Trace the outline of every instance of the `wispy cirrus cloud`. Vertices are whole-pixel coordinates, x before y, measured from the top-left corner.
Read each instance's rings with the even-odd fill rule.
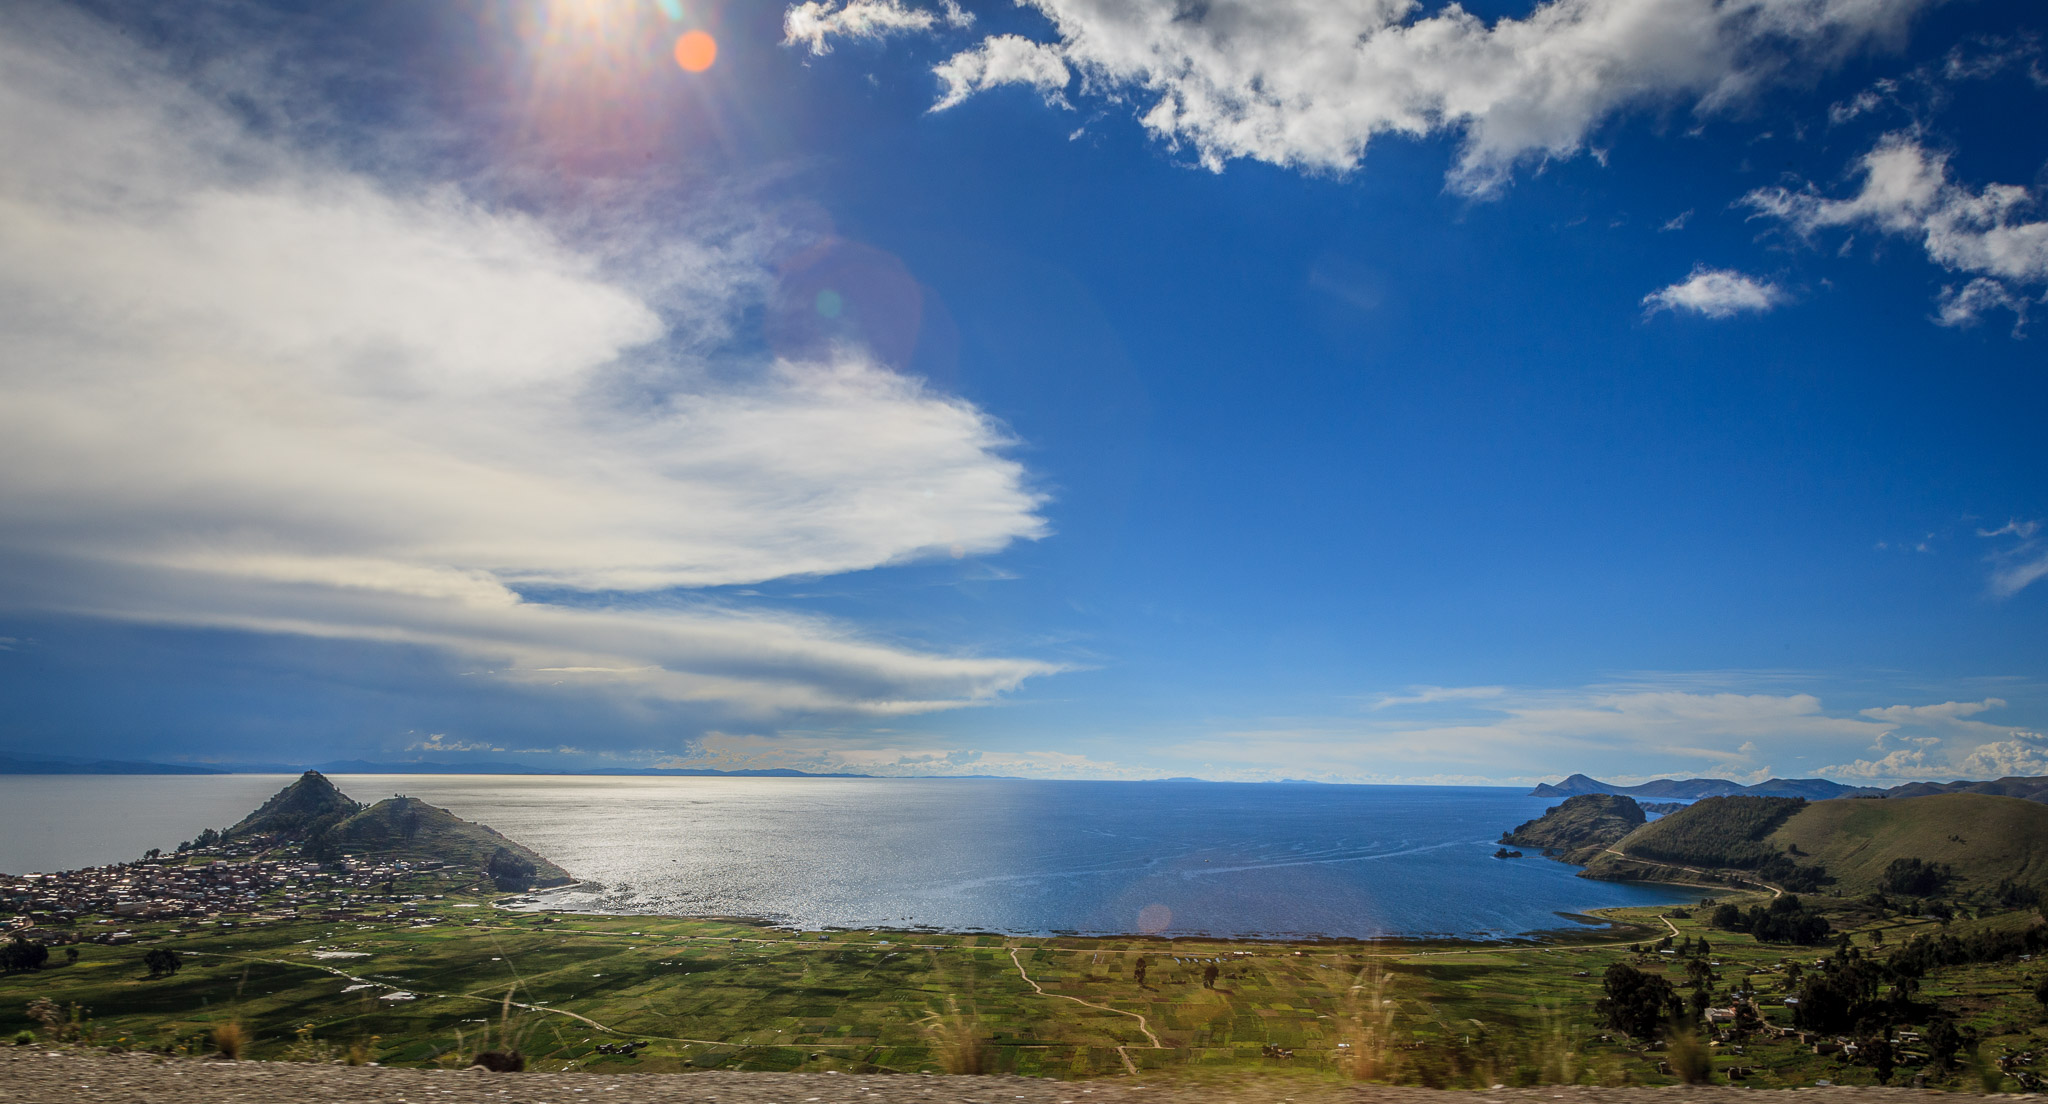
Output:
[[[983,702],[1055,666],[872,640],[853,625],[697,596],[702,588],[986,553],[1045,534],[1042,505],[1002,426],[974,406],[897,373],[860,345],[734,352],[736,323],[772,292],[780,233],[741,212],[686,211],[667,225],[736,225],[704,234],[611,233],[601,217],[548,222],[415,165],[391,176],[357,166],[286,125],[249,126],[233,97],[168,67],[105,26],[62,9],[24,4],[0,14],[0,146],[38,152],[0,167],[0,602],[8,607],[133,622],[421,645],[460,656],[509,683],[702,705],[714,715],[899,714]]]
[[[1990,583],[1993,593],[2002,598],[2009,598],[2048,575],[2048,543],[2041,539],[2042,525],[2038,520],[2011,520],[1999,528],[1977,531],[1980,538],[2003,542],[1989,557],[1993,567]]]

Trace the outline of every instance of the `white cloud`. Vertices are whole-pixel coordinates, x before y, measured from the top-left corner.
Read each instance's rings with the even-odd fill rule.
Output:
[[[1410,692],[1403,695],[1389,695],[1381,697],[1370,707],[1375,710],[1396,706],[1440,703],[1444,702],[1496,698],[1505,693],[1505,687],[1496,686],[1453,687],[1418,686],[1409,688]]]
[[[1005,84],[1022,84],[1038,89],[1048,102],[1066,105],[1061,93],[1072,77],[1058,50],[1015,35],[1008,34],[988,37],[975,48],[958,53],[933,69],[946,88],[931,110],[939,111],[959,104],[972,94]]]
[[[2048,575],[2048,543],[2040,539],[2041,523],[2034,520],[2021,521],[2013,520],[1995,530],[1980,530],[1978,536],[1988,539],[2011,537],[2011,541],[1991,554],[1990,561],[1993,566],[1990,583],[1993,593],[2001,598],[2008,598]]]
[[[1786,295],[1776,284],[1734,271],[1697,265],[1685,281],[1671,285],[1645,296],[1643,303],[1652,314],[1664,310],[1687,311],[1715,319],[1725,319],[1743,312],[1765,313],[1785,301]]]
[[[1848,763],[1822,768],[1819,773],[1833,778],[1864,782],[1891,782],[1920,779],[1963,777],[1955,769],[1936,759],[1922,748],[1896,749],[1878,759],[1860,759]]]
[[[507,749],[484,741],[470,741],[449,737],[445,734],[435,733],[423,740],[410,745],[407,750],[416,751],[451,752],[455,753],[502,752]]]
[[[2005,707],[2008,702],[1998,698],[1988,698],[1980,701],[1970,702],[1954,701],[1922,706],[1898,705],[1863,709],[1861,715],[1893,724],[1923,726],[1957,725],[1962,719],[1984,712]]]
[[[1321,719],[1227,730],[1163,750],[1176,758],[1248,770],[1269,768],[1293,777],[1337,777],[1384,781],[1444,776],[1555,778],[1574,769],[1641,773],[1624,764],[1643,764],[1664,774],[1769,777],[1763,757],[1805,746],[1866,745],[1887,729],[1877,722],[1830,713],[1815,695],[1589,687],[1552,691],[1508,690],[1495,695],[1443,696],[1433,702],[1440,715],[1419,721],[1391,718]]]
[[[1991,778],[2048,775],[2048,738],[2039,733],[2025,732],[2017,734],[2017,739],[1984,744],[1975,749],[1963,762],[1965,777]]]
[[[1004,430],[971,404],[928,390],[852,345],[800,359],[706,359],[773,283],[765,258],[740,239],[575,238],[533,217],[489,205],[456,185],[398,185],[346,167],[284,135],[252,133],[205,91],[173,78],[106,28],[43,8],[0,14],[0,147],[15,151],[0,167],[0,604],[127,620],[428,644],[529,682],[587,686],[762,715],[809,710],[897,713],[985,700],[1052,666],[870,642],[847,625],[697,602],[576,599],[569,591],[631,592],[848,572],[927,557],[988,553],[1046,530]]]
[[[1863,180],[1856,195],[1830,199],[1811,187],[1798,190],[1776,187],[1752,191],[1741,201],[1762,217],[1777,218],[1804,238],[1824,229],[1864,226],[1918,238],[1929,259],[1947,269],[1979,277],[1962,289],[1945,291],[1938,320],[1951,326],[1973,322],[1987,309],[2000,306],[2022,311],[2026,300],[2017,288],[2048,284],[2048,221],[2027,221],[2023,216],[2037,201],[2024,187],[1994,184],[1977,191],[1949,180],[1948,154],[1929,149],[1910,133],[1890,133],[1857,162]]]
[[[1548,0],[1521,18],[1482,19],[1453,4],[1424,15],[1417,0],[1374,0],[1342,4],[1316,0],[1220,0],[1195,6],[1175,0],[1024,0],[1050,20],[1053,40],[1044,45],[1081,76],[1084,88],[1114,100],[1143,98],[1142,124],[1168,143],[1187,143],[1211,169],[1237,157],[1314,170],[1345,171],[1359,165],[1371,140],[1384,135],[1458,134],[1464,141],[1452,185],[1470,195],[1491,192],[1519,163],[1578,154],[1595,128],[1625,108],[1687,102],[1702,114],[1720,110],[1789,71],[1827,65],[1857,47],[1896,39],[1925,0]]]
[[[907,6],[899,0],[850,0],[836,4],[830,0],[807,0],[787,8],[784,19],[785,45],[806,45],[814,56],[830,52],[829,38],[843,37],[875,41],[892,35],[930,30],[940,25],[961,29],[972,24],[973,16],[961,9],[955,0],[945,0],[941,13]]]

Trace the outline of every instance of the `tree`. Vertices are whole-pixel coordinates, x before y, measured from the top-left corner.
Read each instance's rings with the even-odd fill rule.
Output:
[[[22,972],[42,969],[49,959],[49,949],[44,945],[30,941],[18,933],[7,946],[0,949],[0,966],[8,973]]]
[[[1637,970],[1625,963],[1615,963],[1608,968],[1603,977],[1604,997],[1595,1004],[1596,1011],[1610,1028],[1640,1039],[1655,1038],[1667,1020],[1675,1019],[1682,1014],[1682,1007],[1674,989],[1667,980]]]
[[[1953,1068],[1955,1055],[1963,1044],[1963,1037],[1952,1018],[1944,1015],[1931,1021],[1924,1036],[1931,1057],[1943,1071]]]
[[[149,848],[145,853],[145,859],[149,861],[154,861],[162,855],[162,848]]]
[[[66,947],[65,954],[67,964],[75,964],[78,960],[80,956],[80,952],[76,946]]]
[[[484,871],[494,880],[498,889],[502,891],[524,891],[529,888],[537,870],[536,865],[501,845],[495,850]]]
[[[1859,1046],[1859,1057],[1871,1064],[1879,1085],[1887,1085],[1895,1071],[1896,1054],[1887,1028],[1885,1032],[1862,1040]]]
[[[1146,977],[1149,967],[1149,959],[1141,954],[1135,961],[1133,969],[1134,978],[1141,987],[1145,984]]]
[[[182,959],[178,952],[167,948],[155,948],[145,954],[143,960],[152,977],[175,975],[182,966]]]
[[[2039,1003],[2048,1009],[2048,976],[2044,976],[2034,989],[2032,994]]]
[[[1203,984],[1205,988],[1213,989],[1220,974],[1219,968],[1214,962],[1205,966],[1203,973]]]

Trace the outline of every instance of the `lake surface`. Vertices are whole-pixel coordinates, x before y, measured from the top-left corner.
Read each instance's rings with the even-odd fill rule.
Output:
[[[343,792],[366,803],[401,792],[490,825],[601,888],[547,895],[548,906],[654,914],[748,916],[804,928],[922,927],[1026,933],[1209,935],[1231,937],[1505,936],[1570,925],[1563,912],[1695,900],[1698,892],[1589,881],[1554,860],[1491,858],[1501,831],[1540,814],[1551,803],[1512,789],[1146,782],[334,775]],[[0,870],[16,873],[123,861],[239,820],[289,776],[0,776]]]

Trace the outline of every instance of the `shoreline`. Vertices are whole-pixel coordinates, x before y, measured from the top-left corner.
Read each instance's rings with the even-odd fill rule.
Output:
[[[1355,937],[1303,935],[1224,935],[1196,932],[1156,933],[1132,932],[1014,931],[986,928],[801,926],[761,917],[724,914],[694,914],[608,911],[544,906],[516,907],[504,901],[493,901],[491,907],[510,914],[596,920],[654,920],[734,924],[771,932],[820,936],[820,940],[847,945],[908,943],[918,937],[1066,940],[1091,942],[1120,941],[1170,946],[1180,943],[1226,944],[1268,948],[1295,948],[1327,951],[1367,947],[1399,954],[1447,949],[1477,951],[1529,950],[1578,947],[1623,939],[1630,931],[1657,932],[1649,925],[1606,914],[1661,907],[1688,908],[1697,906],[1615,906],[1555,914],[1562,919],[1588,918],[1592,923],[1529,930],[1511,935],[1484,937],[1448,934],[1410,933]],[[825,940],[826,935],[868,935],[868,941]]]

